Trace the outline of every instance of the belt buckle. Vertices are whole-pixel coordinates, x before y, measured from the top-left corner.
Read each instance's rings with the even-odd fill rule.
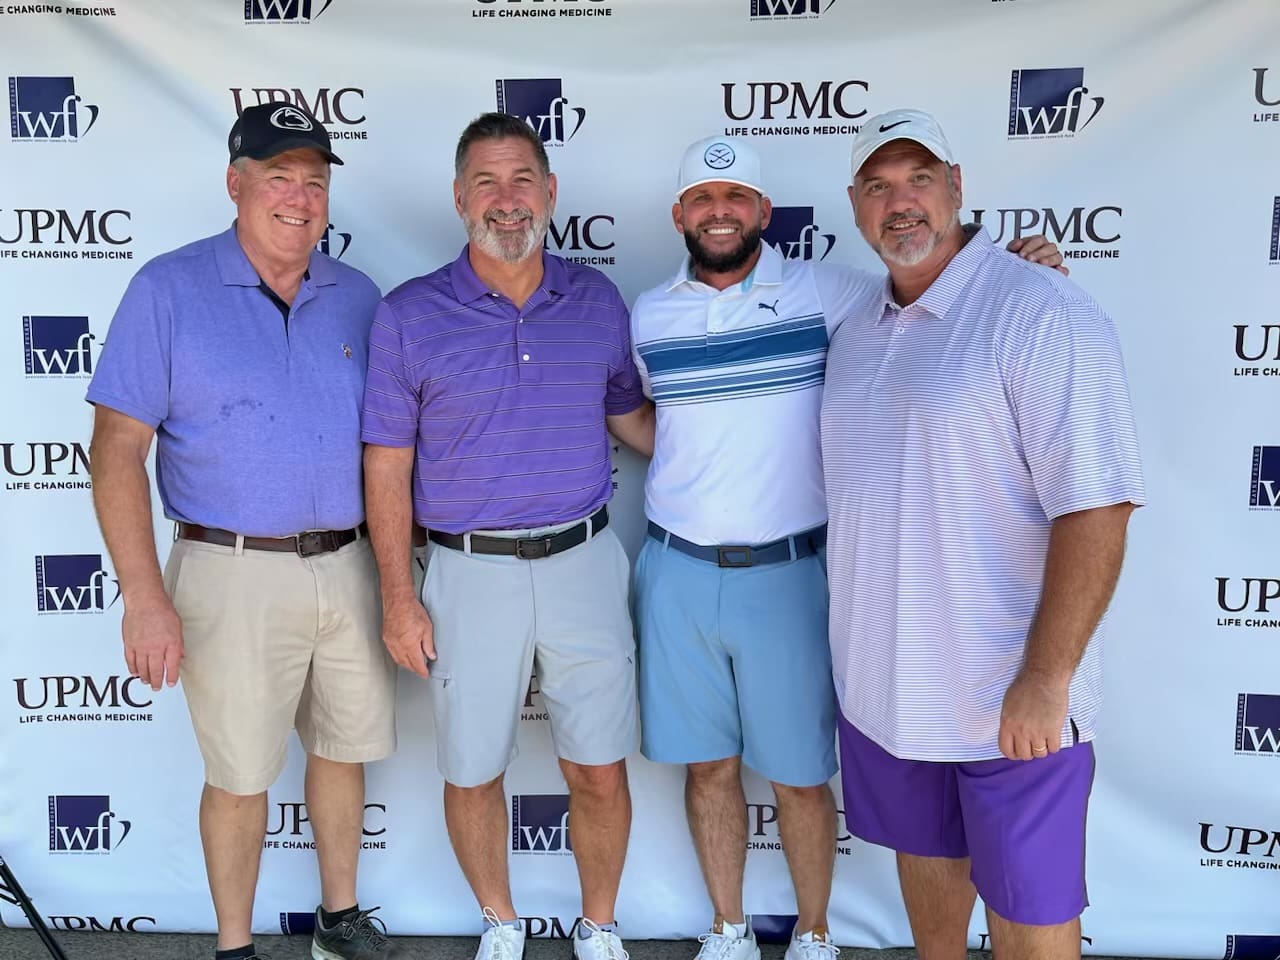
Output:
[[[719,567],[726,568],[751,567],[754,563],[750,546],[745,545],[741,546],[717,546],[717,562]]]
[[[332,541],[333,531],[308,531],[295,535],[295,551],[298,556],[303,559],[333,550]]]
[[[525,538],[517,539],[515,545],[515,554],[517,558],[527,560],[541,559],[550,555],[552,535],[539,538]],[[529,553],[525,553],[526,545],[532,545],[534,549]]]

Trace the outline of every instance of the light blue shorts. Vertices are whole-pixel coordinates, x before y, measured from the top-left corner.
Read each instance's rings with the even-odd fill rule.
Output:
[[[639,636],[639,682],[642,752],[650,761],[687,764],[741,756],[744,763],[771,781],[789,786],[813,786],[827,782],[835,773],[836,707],[828,638],[828,593],[823,559],[819,556],[746,568],[725,568],[686,555],[648,536],[636,562],[633,589],[634,617]]]

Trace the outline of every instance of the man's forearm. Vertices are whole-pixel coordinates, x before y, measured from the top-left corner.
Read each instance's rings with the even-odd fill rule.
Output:
[[[90,456],[94,506],[107,548],[120,581],[121,593],[126,606],[165,591],[155,545],[149,482],[144,459],[140,459],[135,450],[108,443],[94,443]]]
[[[614,437],[643,455],[651,457],[654,449],[656,422],[656,412],[653,403],[646,400],[642,406],[628,414],[606,417],[608,428]]]
[[[1126,503],[1064,515],[1052,524],[1040,605],[1027,640],[1024,671],[1053,682],[1068,683],[1113,594],[1123,559],[1126,524],[1133,505]]]
[[[380,588],[384,608],[415,599],[412,577],[412,499],[411,490],[414,449],[367,445],[364,454],[364,477],[367,521],[371,543],[379,571]]]

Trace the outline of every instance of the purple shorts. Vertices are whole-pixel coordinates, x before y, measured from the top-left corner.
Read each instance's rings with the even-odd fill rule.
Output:
[[[1088,904],[1085,880],[1085,841],[1087,806],[1095,769],[1092,745],[1084,742],[1033,761],[930,762],[896,759],[858,731],[841,714],[839,724],[842,785],[848,830],[860,839],[914,856],[971,859],[971,878],[987,907],[1010,922],[1032,925],[1056,925],[1077,918]]]

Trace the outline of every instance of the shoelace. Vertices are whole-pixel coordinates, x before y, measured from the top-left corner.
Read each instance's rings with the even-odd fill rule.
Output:
[[[490,924],[490,929],[485,932],[492,935],[491,946],[491,954],[492,960],[516,960],[515,939],[517,928],[504,924],[498,917],[495,911],[489,907],[484,907],[482,913],[484,920]]]
[[[358,934],[363,934],[373,946],[381,946],[389,942],[386,925],[380,918],[372,916],[381,907],[375,907],[368,910],[359,911],[353,919],[341,923],[342,930],[341,938],[346,941],[350,941]]]
[[[615,933],[603,930],[595,922],[583,917],[581,927],[589,931],[590,935],[587,939],[591,944],[598,960],[629,960],[629,953],[621,947],[619,939]]]
[[[794,939],[793,943],[797,948],[797,952],[806,960],[833,960],[840,952],[839,947],[829,941],[816,939],[809,941]]]
[[[732,938],[719,933],[710,932],[699,937],[699,943],[703,945],[698,956],[702,960],[724,960],[732,950],[733,946],[740,938]]]

